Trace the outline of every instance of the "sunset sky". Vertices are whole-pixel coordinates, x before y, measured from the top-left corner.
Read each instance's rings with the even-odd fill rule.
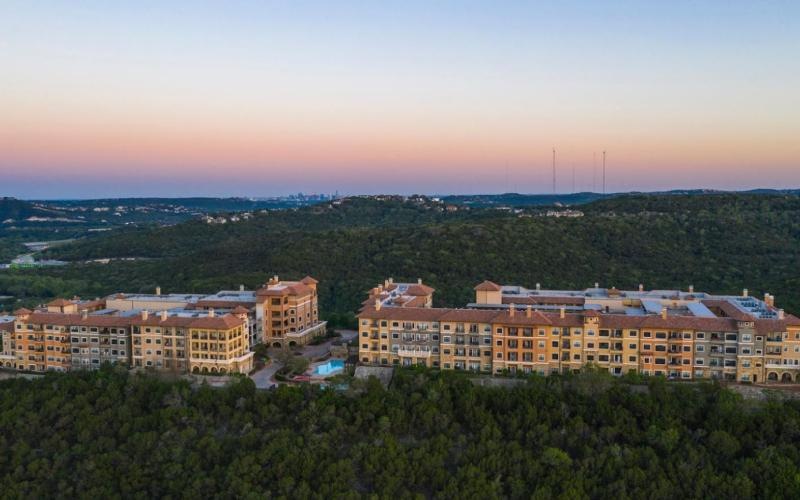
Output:
[[[221,195],[268,196],[294,192],[391,193],[434,193],[551,192],[551,148],[557,148],[559,193],[575,190],[598,190],[601,151],[608,150],[608,191],[708,188],[800,187],[800,1],[639,2],[365,1],[129,1],[4,1],[0,2],[0,195],[34,198]]]

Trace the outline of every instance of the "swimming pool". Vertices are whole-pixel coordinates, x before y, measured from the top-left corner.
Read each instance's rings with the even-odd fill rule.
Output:
[[[344,360],[338,359],[332,359],[325,363],[319,365],[314,368],[312,374],[316,376],[325,376],[340,372],[344,369]]]

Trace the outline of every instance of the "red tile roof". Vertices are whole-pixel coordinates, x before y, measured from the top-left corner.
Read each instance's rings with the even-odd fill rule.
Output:
[[[59,298],[52,301],[47,304],[47,306],[60,307],[72,305],[74,304],[73,302],[68,300]]]
[[[450,309],[422,308],[390,307],[382,307],[379,311],[372,307],[365,307],[358,315],[359,318],[372,319],[381,319],[407,321],[439,321],[444,314],[450,311]]]
[[[423,284],[413,284],[407,288],[405,294],[412,296],[426,296],[431,294],[435,291],[433,288]]]
[[[485,323],[491,323],[494,318],[497,314],[497,311],[491,310],[467,309],[448,309],[441,317],[440,321],[445,322]]]
[[[89,315],[85,317],[80,314],[74,314],[39,312],[30,313],[28,322],[35,324],[50,324],[62,326],[128,327],[133,326],[154,326],[194,328],[227,330],[244,324],[244,319],[228,314],[221,316],[199,318],[170,316],[163,320],[159,314],[149,314],[147,320],[138,315],[125,317],[102,315]]]
[[[486,280],[481,283],[474,288],[475,291],[500,291],[502,290],[501,286],[493,282]]]

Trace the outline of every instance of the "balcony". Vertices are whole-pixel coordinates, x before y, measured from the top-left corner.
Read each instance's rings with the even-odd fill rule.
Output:
[[[423,357],[428,358],[432,355],[431,351],[427,351],[407,349],[399,349],[397,352],[398,355],[402,357]]]

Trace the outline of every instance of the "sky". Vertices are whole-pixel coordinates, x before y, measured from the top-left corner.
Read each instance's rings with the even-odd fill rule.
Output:
[[[552,150],[556,148],[556,191],[602,191],[602,151],[607,151],[607,191],[686,189],[800,188],[800,3],[796,1],[454,1],[126,1],[0,1],[0,6],[0,194],[25,198],[81,198],[119,196],[271,196],[292,193],[440,193],[552,192]]]

